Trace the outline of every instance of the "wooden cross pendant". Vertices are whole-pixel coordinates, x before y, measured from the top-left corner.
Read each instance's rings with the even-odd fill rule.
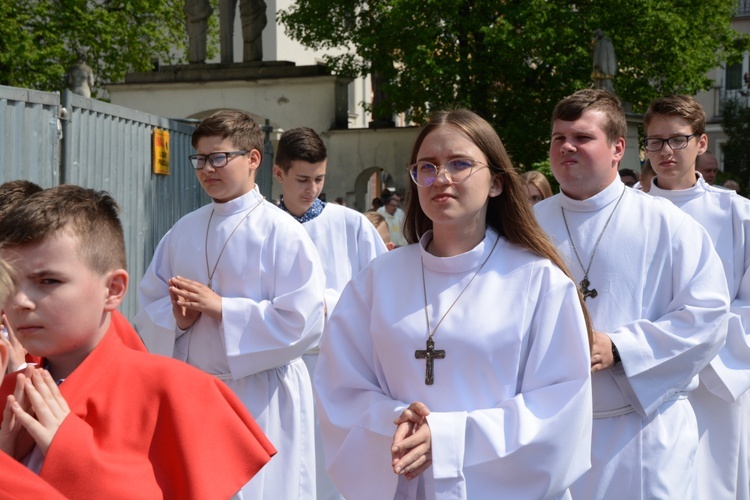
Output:
[[[445,359],[445,350],[434,350],[434,341],[432,337],[428,337],[425,350],[415,350],[415,359],[426,359],[426,364],[425,385],[433,385],[434,381],[434,359]]]
[[[596,289],[589,289],[590,283],[587,277],[584,277],[580,284],[580,290],[582,294],[584,301],[589,297],[593,298],[597,298],[598,293]]]

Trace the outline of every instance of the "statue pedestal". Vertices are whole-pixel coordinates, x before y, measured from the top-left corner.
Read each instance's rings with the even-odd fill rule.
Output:
[[[157,71],[126,74],[125,85],[132,84],[177,83],[189,83],[241,80],[279,79],[324,76],[331,76],[329,71],[324,65],[296,66],[293,62],[283,61],[227,63],[201,63],[182,65],[160,66]]]
[[[112,103],[162,116],[201,119],[217,109],[237,108],[250,113],[262,124],[268,118],[274,128],[284,129],[304,124],[318,131],[348,128],[348,84],[352,80],[333,75],[324,65],[299,66],[285,61],[222,64],[191,64],[159,67],[157,71],[126,74],[125,83],[106,85]]]

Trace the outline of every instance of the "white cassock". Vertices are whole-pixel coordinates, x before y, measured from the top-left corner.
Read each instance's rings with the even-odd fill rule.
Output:
[[[750,469],[748,441],[750,437],[750,395],[746,392],[750,387],[750,339],[746,333],[750,319],[750,201],[732,191],[709,186],[700,175],[694,187],[684,190],[661,190],[654,181],[649,194],[667,198],[695,219],[707,230],[722,261],[731,299],[730,310],[737,315],[730,320],[725,346],[709,365],[700,372],[700,385],[689,397],[698,418],[700,441],[696,462],[698,498],[709,500],[750,500]]]
[[[257,189],[226,203],[211,203],[181,218],[161,241],[139,287],[140,310],[134,323],[152,352],[174,356],[224,380],[248,408],[279,453],[242,489],[243,498],[306,499],[315,496],[315,471],[313,403],[310,378],[301,357],[305,351],[317,343],[323,326],[323,302],[324,278],[320,261],[312,242],[300,224],[272,204],[265,201]],[[226,247],[212,279],[213,288],[222,298],[222,322],[202,314],[191,328],[183,332],[177,328],[168,294],[167,280],[177,275],[206,283],[226,241]],[[213,209],[213,214],[206,258],[206,230]]]
[[[370,221],[359,212],[337,204],[327,203],[320,214],[313,219],[303,223],[302,226],[310,236],[321,258],[326,281],[325,299],[328,317],[330,316],[338,301],[340,294],[351,279],[376,257],[388,251],[379,233]],[[316,444],[317,500],[341,498],[325,471],[319,426],[315,425]],[[318,357],[318,344],[303,357],[312,378]]]
[[[326,327],[314,383],[328,471],[342,494],[351,499],[421,498],[449,499],[550,498],[565,497],[567,487],[590,466],[591,405],[588,339],[575,285],[553,264],[500,239],[490,260],[450,309],[489,253],[498,236],[489,229],[484,240],[468,253],[439,259],[423,250],[433,233],[427,232],[420,242],[380,256],[349,283]],[[418,479],[407,481],[392,471],[390,448],[395,430],[394,420],[413,401],[423,401],[431,411],[427,418],[431,433],[432,464]],[[415,351],[424,350],[428,339],[420,259],[423,258],[430,322],[433,328],[450,308],[434,336],[435,350],[445,350],[445,359],[434,359],[434,385],[426,385],[426,360],[415,358]]]
[[[580,259],[587,265],[597,241],[621,194],[623,198],[601,239],[588,275],[590,285],[599,295],[586,301],[594,329],[609,335],[621,355],[622,363],[592,375],[594,415],[592,450],[592,468],[570,489],[574,499],[689,499],[694,493],[693,468],[698,439],[695,415],[686,394],[698,386],[698,374],[720,350],[726,337],[729,299],[721,262],[707,233],[690,217],[667,201],[626,187],[617,176],[610,186],[588,200],[574,200],[561,193],[534,206],[537,218],[558,247],[576,280],[582,280],[584,275],[566,230],[562,207]]]
[[[328,202],[318,217],[303,223],[303,227],[310,236],[320,256],[325,274],[326,284],[326,292],[325,297],[328,314],[330,315],[336,304],[341,293],[348,282],[376,257],[388,251],[381,237],[371,222],[361,213],[343,206]]]
[[[397,247],[406,246],[408,243],[403,233],[403,229],[405,218],[405,214],[403,210],[398,207],[394,215],[389,214],[385,209],[385,207],[381,207],[377,209],[377,213],[381,214],[385,218],[393,244]]]

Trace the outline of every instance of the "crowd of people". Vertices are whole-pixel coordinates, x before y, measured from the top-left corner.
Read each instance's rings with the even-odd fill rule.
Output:
[[[646,167],[639,173],[620,169],[628,128],[620,101],[607,90],[585,88],[558,102],[552,115],[549,159],[558,194],[542,172],[518,173],[499,136],[487,121],[466,108],[437,112],[420,131],[408,160],[409,186],[405,194],[387,189],[380,204],[363,214],[336,202],[321,201],[327,169],[326,145],[314,130],[301,126],[282,133],[272,173],[282,191],[278,204],[265,201],[254,181],[263,152],[263,132],[246,112],[223,109],[202,120],[193,133],[191,164],[211,203],[181,218],[162,239],[138,288],[139,310],[132,327],[117,310],[128,288],[124,239],[116,202],[107,193],[70,185],[43,189],[24,180],[0,185],[0,300],[4,312],[0,349],[2,420],[0,427],[0,495],[5,497],[82,498],[420,499],[650,499],[655,498],[750,499],[750,341],[750,201],[713,183],[697,164],[709,154],[704,111],[691,96],[673,95],[654,100],[644,117]]]

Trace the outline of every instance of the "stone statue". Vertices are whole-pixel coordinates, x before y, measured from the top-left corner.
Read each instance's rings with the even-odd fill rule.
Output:
[[[617,71],[617,63],[614,48],[611,40],[601,29],[597,29],[594,33],[594,37],[592,41],[593,70],[592,77],[594,83],[594,88],[601,89],[614,93],[613,79]]]
[[[189,48],[188,57],[190,63],[204,63],[206,58],[207,30],[207,21],[213,12],[209,0],[185,0],[183,9],[186,19],[186,26],[189,39]]]
[[[244,44],[243,49],[243,61],[262,61],[262,32],[267,24],[266,5],[265,0],[240,0],[240,12]],[[233,32],[236,7],[238,0],[220,0],[220,35],[221,63],[234,63],[233,44]]]
[[[66,77],[69,88],[73,93],[89,98],[91,97],[91,88],[95,83],[93,71],[86,63],[86,56],[82,55],[78,58],[77,62],[68,68]]]

